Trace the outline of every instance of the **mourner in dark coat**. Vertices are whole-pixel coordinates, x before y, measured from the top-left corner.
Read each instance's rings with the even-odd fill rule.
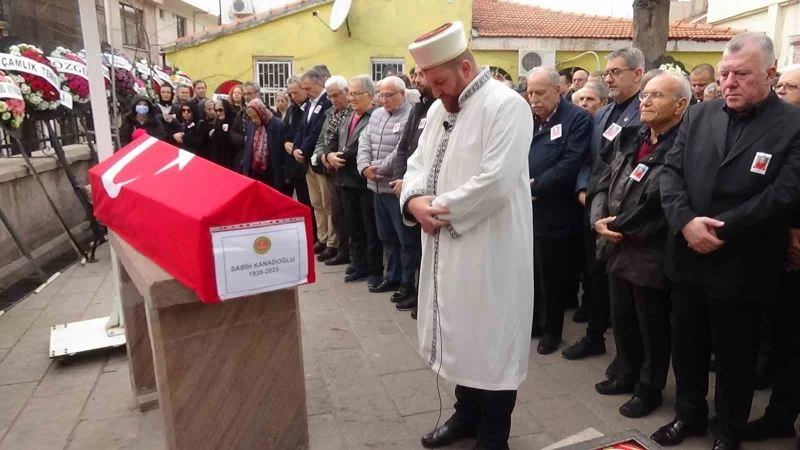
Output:
[[[743,428],[749,416],[756,373],[756,343],[762,316],[773,302],[785,261],[791,212],[798,206],[800,192],[800,110],[779,100],[771,89],[776,72],[774,47],[771,40],[762,33],[737,34],[726,46],[720,66],[720,83],[725,98],[693,105],[687,112],[661,177],[662,202],[670,227],[666,249],[666,274],[672,283],[673,317],[673,363],[676,380],[676,418],[653,434],[654,440],[664,445],[675,445],[691,434],[703,432],[707,425],[708,360],[712,347],[716,357],[715,426],[716,450],[739,449]]]
[[[661,206],[660,181],[665,155],[674,142],[679,124],[691,98],[691,87],[685,78],[666,73],[651,80],[641,94],[642,102],[640,107],[641,127],[625,127],[614,142],[609,164],[605,166],[598,181],[591,207],[591,220],[598,234],[598,260],[605,260],[609,279],[611,316],[617,350],[618,371],[614,379],[603,381],[601,385],[623,384],[625,389],[635,395],[620,407],[620,413],[627,417],[644,417],[660,406],[669,368],[670,354],[670,301],[668,283],[664,274],[664,247],[667,237],[667,221]]]
[[[120,142],[123,147],[133,140],[133,131],[137,129],[143,129],[151,136],[166,142],[167,136],[162,124],[157,115],[156,107],[152,103],[147,97],[138,97],[134,101],[131,107],[131,112],[126,115],[120,128]]]
[[[237,152],[237,148],[231,136],[232,128],[232,121],[236,117],[231,104],[225,99],[215,101],[215,111],[217,115],[210,133],[210,137],[214,145],[213,150],[217,153],[211,157],[213,161],[222,166],[232,170],[236,170],[235,161]]]

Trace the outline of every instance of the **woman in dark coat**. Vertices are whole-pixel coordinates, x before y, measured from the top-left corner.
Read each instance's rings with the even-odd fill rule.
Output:
[[[131,107],[131,112],[125,116],[119,131],[121,145],[125,146],[133,140],[133,132],[137,129],[143,129],[151,136],[161,140],[166,141],[167,137],[166,133],[156,111],[156,107],[152,103],[148,97],[137,97]]]
[[[211,140],[214,144],[214,148],[215,154],[211,156],[213,161],[222,166],[232,170],[236,170],[235,160],[238,149],[232,138],[233,127],[232,123],[235,118],[235,113],[231,104],[227,100],[224,99],[215,101],[215,110],[217,117],[214,122],[213,127],[209,133]]]
[[[207,144],[210,140],[208,133],[204,133],[199,124],[199,120],[196,119],[196,112],[191,102],[183,102],[180,106],[179,110],[180,120],[180,131],[173,134],[173,137],[180,147],[206,159],[210,158],[209,149]]]

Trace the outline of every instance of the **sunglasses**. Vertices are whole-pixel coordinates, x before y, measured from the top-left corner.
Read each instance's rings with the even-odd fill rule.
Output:
[[[191,112],[191,109],[181,109],[181,112]]]
[[[222,108],[218,108],[214,110],[217,112],[222,112],[226,111]]]

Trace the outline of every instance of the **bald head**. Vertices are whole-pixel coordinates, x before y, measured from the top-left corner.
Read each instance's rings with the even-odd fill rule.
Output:
[[[690,84],[685,77],[666,72],[651,79],[641,92],[640,117],[642,122],[648,126],[657,134],[665,132],[681,121],[682,116],[688,105],[692,94]]]
[[[572,78],[572,83],[571,88],[574,92],[584,87],[589,78],[589,74],[586,70],[579,69],[573,73]]]
[[[781,75],[776,86],[776,92],[779,98],[787,102],[800,107],[800,64],[790,66],[786,67],[781,71]]]
[[[530,71],[527,78],[527,91],[531,107],[534,113],[539,120],[544,120],[548,118],[555,109],[560,99],[560,76],[558,72],[550,68],[538,67]]]

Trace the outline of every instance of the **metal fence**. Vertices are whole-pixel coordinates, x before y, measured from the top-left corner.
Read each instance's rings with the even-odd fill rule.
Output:
[[[23,148],[29,154],[34,151],[50,149],[52,147],[47,126],[44,121],[25,120],[21,130]],[[68,116],[49,121],[59,142],[63,145],[68,145],[87,142],[87,138],[83,129],[79,122],[79,117],[73,114]],[[14,156],[20,154],[20,148],[11,138],[11,137],[4,129],[0,128],[0,157]]]

